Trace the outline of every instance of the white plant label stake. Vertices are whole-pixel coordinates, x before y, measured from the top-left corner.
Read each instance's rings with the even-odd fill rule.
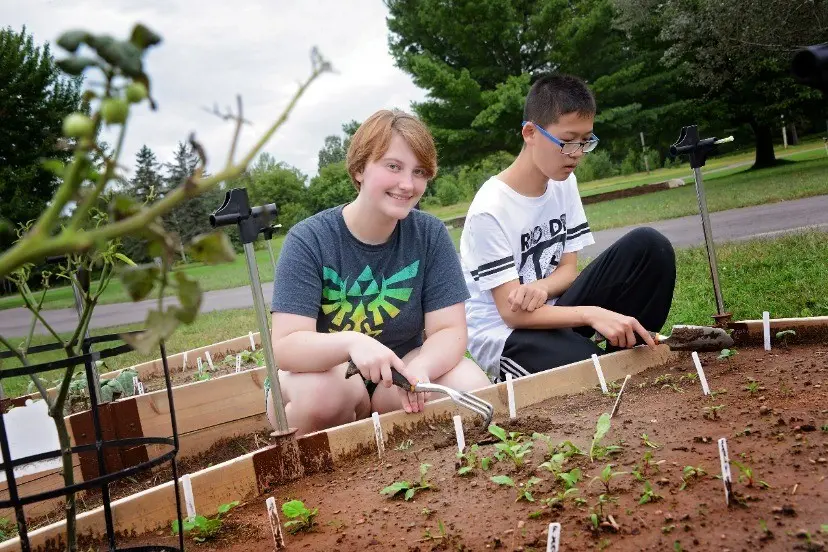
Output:
[[[732,481],[728,451],[727,447],[726,438],[719,438],[718,445],[720,456],[722,478],[725,490],[726,503],[729,507],[729,501],[732,491]]]
[[[284,537],[275,499],[273,496],[266,499],[266,505],[274,540],[275,550],[281,550],[285,548]]]
[[[453,418],[454,426],[456,434],[458,448],[460,453],[463,453],[465,446],[464,432],[462,422],[462,417],[456,414]]]
[[[205,355],[207,359],[208,364],[211,371],[214,371],[214,367],[211,355],[209,351],[205,351]]]
[[[197,359],[197,371],[199,376],[201,375],[203,371],[203,367],[201,358],[199,356]]]
[[[372,417],[377,445],[379,459],[382,460],[384,457],[384,444],[382,428],[380,423],[379,416],[378,412],[373,412]]]
[[[701,384],[704,395],[710,395],[710,391],[706,377],[703,369],[697,352],[693,351],[691,354],[692,359],[698,374],[699,380]]]
[[[186,351],[183,353],[182,372],[183,372],[186,370],[187,366],[187,360],[188,354]]]
[[[143,383],[139,381],[137,384],[138,389],[138,393],[139,395],[143,395],[144,393],[144,388]]]
[[[249,333],[249,338],[251,346],[252,351],[255,351],[256,349],[255,343],[252,330]]]
[[[133,394],[139,394],[139,381],[138,376],[134,376],[133,379]]]
[[[561,527],[561,523],[555,522],[549,524],[548,530],[547,547],[547,552],[559,552],[560,543]]]
[[[192,486],[189,474],[185,474],[181,478],[183,489],[188,519],[192,520],[197,516],[196,511]]]
[[[241,371],[241,355],[237,353],[236,358],[235,372],[238,373]]]
[[[617,396],[616,401],[610,415],[611,419],[616,414],[621,401],[622,396],[625,389],[625,387],[631,376],[629,373],[625,378],[622,384]]]
[[[770,329],[769,311],[763,311],[763,328],[764,344],[764,348],[767,352],[771,350]]]
[[[506,380],[508,403],[509,413],[510,419],[516,419],[516,407],[515,402],[513,382],[513,378],[511,374],[507,372],[506,376]]]
[[[599,360],[597,354],[593,354],[592,359],[599,381],[602,391],[604,394],[608,393],[608,389]]]

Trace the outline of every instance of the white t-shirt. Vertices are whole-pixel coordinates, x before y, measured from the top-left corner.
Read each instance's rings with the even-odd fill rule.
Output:
[[[495,177],[491,177],[478,191],[468,210],[460,241],[461,261],[467,286],[471,295],[465,304],[470,352],[478,364],[493,378],[498,377],[500,360],[505,342],[512,330],[506,326],[496,307],[491,290],[504,283],[518,279],[523,284],[547,277],[555,270],[563,254],[578,251],[594,242],[584,211],[577,187],[576,177],[572,174],[564,181],[549,181],[545,193],[539,197],[523,196]],[[556,297],[548,300],[547,304],[554,305]]]

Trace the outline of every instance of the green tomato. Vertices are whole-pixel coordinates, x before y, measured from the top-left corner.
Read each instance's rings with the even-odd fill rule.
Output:
[[[127,100],[131,103],[137,103],[147,98],[148,94],[146,87],[142,83],[138,82],[133,82],[127,87],[126,92],[126,96]]]
[[[104,121],[108,124],[123,124],[126,120],[129,109],[129,105],[124,99],[118,98],[107,98],[102,101],[101,108],[101,114]]]
[[[63,132],[64,136],[74,138],[82,138],[92,136],[94,129],[94,124],[91,118],[81,113],[76,112],[69,115],[63,120]]]

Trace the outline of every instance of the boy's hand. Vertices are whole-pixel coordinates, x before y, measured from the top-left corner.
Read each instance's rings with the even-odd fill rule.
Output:
[[[636,345],[636,334],[642,337],[645,343],[652,348],[656,346],[650,334],[640,323],[636,318],[624,315],[598,307],[587,307],[585,318],[586,323],[605,337],[611,345],[623,348],[630,348]]]
[[[545,304],[548,299],[548,294],[545,288],[536,281],[528,284],[520,285],[509,293],[508,300],[512,313],[521,310],[531,312]]]
[[[420,412],[424,410],[425,403],[430,397],[430,393],[409,393],[399,387],[398,390],[403,408],[408,413]],[[420,383],[430,383],[428,372],[426,368],[417,363],[417,358],[414,358],[403,370],[399,370],[402,375],[413,385]]]
[[[354,339],[348,351],[351,360],[364,378],[378,384],[382,381],[386,388],[393,385],[392,380],[391,367],[395,368],[402,373],[405,371],[405,366],[401,359],[390,349],[373,338],[364,334],[354,332]]]

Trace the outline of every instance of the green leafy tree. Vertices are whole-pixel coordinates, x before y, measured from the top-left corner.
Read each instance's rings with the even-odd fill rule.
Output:
[[[160,166],[154,152],[144,144],[136,155],[136,167],[134,176],[129,182],[129,190],[132,196],[141,203],[145,203],[149,199],[163,190],[163,180],[159,170]]]
[[[325,166],[320,170],[318,175],[312,178],[307,190],[307,196],[306,205],[313,214],[328,208],[351,201],[355,198],[356,192],[343,161]]]
[[[0,232],[0,250],[6,250],[15,239],[14,227],[35,219],[44,211],[60,182],[59,176],[42,166],[42,160],[47,158],[65,162],[71,157],[69,142],[61,140],[63,118],[78,108],[80,103],[79,80],[72,80],[60,75],[50,51],[49,45],[38,46],[24,27],[19,33],[8,26],[0,31],[0,148],[0,226],[5,218],[6,232]]]
[[[352,119],[351,121],[342,125],[342,129],[344,134],[344,138],[337,135],[328,135],[325,139],[323,148],[319,150],[318,161],[318,170],[321,170],[325,166],[333,163],[344,162],[346,158],[347,151],[350,145],[351,139],[356,131],[359,127],[360,123]]]
[[[429,92],[429,99],[412,105],[415,113],[428,124],[435,138],[443,166],[454,166],[469,162],[501,150],[516,153],[520,146],[519,128],[524,98],[535,75],[556,69],[554,53],[559,44],[558,27],[570,12],[568,0],[550,0],[546,2],[527,0],[387,0],[390,51],[398,66],[413,77],[415,84]]]
[[[781,115],[795,118],[816,111],[821,98],[818,92],[796,83],[790,73],[790,63],[794,52],[804,45],[824,42],[828,37],[828,5],[824,2],[784,2],[780,0],[734,0],[727,2],[704,0],[689,2],[681,0],[614,0],[619,10],[621,25],[628,29],[639,27],[643,19],[655,18],[654,29],[665,52],[662,59],[669,67],[683,69],[682,81],[701,90],[700,98],[712,115],[708,119],[718,118],[730,125],[748,124],[752,130],[756,147],[755,168],[769,167],[776,163],[773,147],[774,128],[779,128]]]
[[[306,197],[307,189],[305,185],[307,178],[301,171],[283,162],[278,162],[269,154],[263,153],[254,167],[247,175],[246,182],[251,205],[259,205],[271,203],[276,204],[279,210],[278,222],[282,224],[283,230],[286,230],[301,220],[308,217],[311,213],[306,204]]]

